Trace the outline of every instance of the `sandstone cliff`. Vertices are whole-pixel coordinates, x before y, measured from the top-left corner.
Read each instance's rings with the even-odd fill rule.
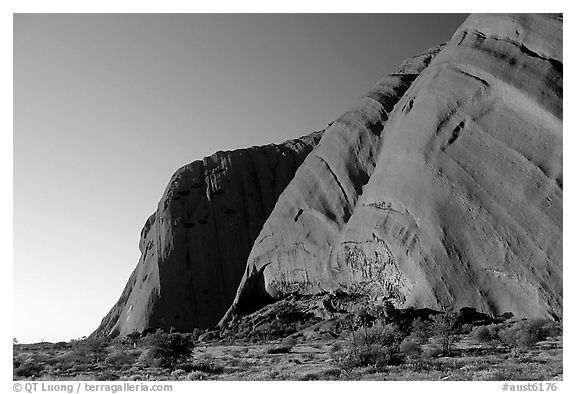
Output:
[[[226,152],[218,152],[200,161],[196,161],[181,168],[173,175],[155,212],[147,221],[141,233],[140,249],[141,257],[118,302],[104,319],[94,335],[122,335],[135,331],[158,328],[168,329],[173,327],[181,331],[210,327],[217,323],[231,303],[243,273],[248,254],[267,217],[272,210],[278,197],[294,175],[295,171],[322,136],[322,131],[278,145],[270,145]]]
[[[445,45],[438,46],[410,59],[381,81],[324,131],[283,144],[224,152],[185,166],[173,176],[155,214],[149,218],[142,232],[140,260],[117,304],[103,320],[95,335],[115,335],[161,327],[185,331],[225,323],[235,316],[248,314],[289,294],[321,294],[338,290],[398,306],[436,309],[471,307],[492,316],[508,312],[527,317],[560,317],[562,313],[562,124],[563,96],[562,15],[508,15],[471,15]]]
[[[523,316],[562,316],[562,111],[563,107],[562,16],[552,15],[471,15],[432,61],[434,51],[409,61],[394,74],[384,79],[359,103],[330,126],[316,149],[308,156],[280,198],[254,244],[235,300],[222,324],[235,314],[246,314],[269,302],[294,292],[312,294],[335,290],[369,294],[379,300],[390,300],[399,305],[440,309],[469,306],[489,314],[508,312]]]

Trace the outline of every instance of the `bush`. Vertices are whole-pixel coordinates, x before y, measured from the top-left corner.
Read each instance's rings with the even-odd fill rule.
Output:
[[[133,331],[125,336],[123,339],[123,344],[134,348],[139,344],[141,340],[141,336],[139,332],[135,331]]]
[[[465,334],[470,334],[474,328],[472,324],[468,323],[464,324],[463,324],[460,329],[460,333]]]
[[[421,318],[417,318],[412,322],[411,326],[411,330],[410,337],[415,341],[420,344],[426,344],[432,335],[431,322]]]
[[[28,359],[15,368],[13,372],[16,377],[27,377],[38,376],[44,370],[45,366],[41,364],[35,363],[32,359]]]
[[[85,358],[95,363],[103,361],[108,353],[108,343],[107,339],[103,338],[86,338],[86,339],[74,341],[71,342],[71,346],[75,354],[80,358]]]
[[[548,337],[550,332],[549,328],[550,326],[548,321],[540,319],[535,319],[533,320],[525,320],[518,322],[511,326],[499,332],[499,339],[507,345],[513,348],[531,348],[538,342],[544,340]]]
[[[352,333],[353,343],[359,346],[367,346],[376,345],[388,347],[391,346],[397,346],[402,341],[403,337],[397,326],[390,324],[384,325],[379,319],[370,327],[366,326],[362,326]]]
[[[194,342],[191,334],[174,333],[165,333],[160,329],[144,338],[144,343],[148,348],[145,359],[149,361],[156,361],[157,366],[170,367],[179,362],[184,361],[192,355],[194,347]]]
[[[290,346],[292,347],[296,346],[297,342],[296,338],[292,336],[288,336],[282,340],[282,344],[286,346]]]
[[[141,353],[136,351],[132,352],[120,351],[115,351],[110,354],[105,360],[106,363],[119,366],[133,364],[138,358]]]
[[[334,347],[331,351],[332,358],[341,369],[350,370],[356,367],[371,366],[378,368],[382,368],[388,365],[398,365],[404,363],[404,356],[400,350],[400,346],[403,336],[395,325],[389,324],[384,326],[381,321],[377,319],[371,327],[363,326],[352,333],[352,339],[350,345],[342,348]]]
[[[430,346],[432,347],[428,347],[423,350],[423,355],[427,358],[435,358],[439,356],[442,352],[441,349],[437,348],[438,347]]]
[[[420,355],[422,350],[420,344],[415,341],[411,339],[405,338],[401,343],[399,348],[402,353],[407,356],[412,357],[416,357]]]
[[[72,345],[67,342],[63,341],[59,341],[61,342],[57,342],[53,345],[53,349],[58,350],[68,350],[72,348]]]
[[[457,332],[457,321],[458,315],[453,312],[447,312],[439,314],[432,317],[432,321],[431,328],[432,336],[438,339],[440,343],[441,349],[444,354],[449,354],[452,352]]]
[[[270,354],[283,354],[288,353],[292,350],[293,346],[287,345],[276,345],[278,346],[273,346],[269,348],[268,347],[267,353]]]
[[[562,327],[561,323],[556,322],[552,321],[548,321],[542,326],[542,330],[546,333],[547,337],[554,338],[555,338],[562,335]]]
[[[489,330],[486,326],[482,326],[475,328],[471,333],[473,339],[480,343],[489,343],[497,339],[492,336]]]

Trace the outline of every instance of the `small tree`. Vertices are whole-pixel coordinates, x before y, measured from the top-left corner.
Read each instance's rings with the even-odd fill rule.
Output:
[[[173,332],[171,333],[166,333],[160,329],[144,338],[144,344],[150,348],[148,354],[150,358],[158,360],[160,365],[166,367],[171,367],[175,365],[179,362],[184,361],[192,355],[194,346],[194,342],[192,335]]]
[[[346,370],[351,370],[352,368],[371,365],[380,368],[390,365],[398,365],[404,362],[404,357],[399,348],[403,335],[396,326],[392,324],[384,325],[381,320],[377,320],[370,326],[364,325],[353,331],[350,345],[345,348],[340,349],[336,348],[331,352],[332,359],[342,368]]]
[[[452,352],[457,330],[457,314],[448,310],[447,312],[435,315],[432,319],[431,331],[433,336],[439,340],[441,347],[441,349],[444,354],[448,354]]]

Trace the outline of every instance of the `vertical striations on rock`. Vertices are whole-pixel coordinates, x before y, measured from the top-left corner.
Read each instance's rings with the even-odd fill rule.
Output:
[[[563,15],[471,15],[448,42],[407,60],[323,131],[282,144],[218,153],[181,168],[174,174],[155,213],[148,219],[140,237],[141,257],[120,298],[94,334],[115,336],[148,329],[173,327],[181,331],[226,324],[232,318],[252,312],[289,294],[313,294],[341,290],[374,298],[376,302],[435,309],[470,307],[491,315],[509,312],[525,317],[558,317],[562,316],[563,80]]]
[[[237,295],[222,324],[235,314],[245,314],[260,306],[264,296],[279,298],[290,293],[316,293],[338,289],[369,294],[402,305],[441,309],[468,305],[491,315],[509,311],[522,316],[553,317],[562,316],[562,114],[563,106],[562,15],[508,15],[471,15],[442,49],[411,60],[379,84],[353,108],[330,126],[314,152],[308,156],[278,201],[254,245]]]
[[[94,335],[118,336],[137,331],[158,328],[186,331],[215,325],[231,303],[243,273],[248,254],[266,219],[273,208],[278,197],[292,178],[296,170],[321,138],[323,132],[316,132],[304,137],[276,145],[269,145],[218,153],[182,167],[173,175],[155,212],[147,221],[141,233],[140,247],[141,257],[118,302],[103,320]]]
[[[246,273],[230,313],[248,313],[259,308],[266,301],[266,297],[253,297],[254,292],[276,298],[291,293],[314,293],[331,290],[340,286],[336,279],[339,275],[328,265],[335,246],[340,243],[340,239],[374,170],[382,141],[386,140],[386,125],[396,105],[421,72],[427,67],[443,46],[437,46],[406,61],[392,74],[382,79],[352,107],[328,127],[320,144],[306,159],[280,198],[255,243],[249,258]],[[261,288],[255,288],[254,283],[259,283]]]

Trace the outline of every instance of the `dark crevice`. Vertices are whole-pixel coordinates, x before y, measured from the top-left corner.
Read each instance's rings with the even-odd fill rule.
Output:
[[[541,55],[531,50],[524,45],[523,44],[519,46],[522,53],[529,55],[529,56],[538,58],[546,61],[550,63],[555,70],[559,73],[563,73],[563,64],[562,62],[552,58],[548,58]]]
[[[297,222],[298,220],[298,219],[303,212],[303,209],[299,209],[296,215],[293,220],[295,221],[293,222]]]
[[[562,190],[563,190],[563,182],[562,178],[556,178],[555,180],[558,187]]]
[[[378,122],[371,126],[370,129],[376,136],[380,137],[383,130],[384,126],[382,122]]]
[[[403,106],[402,111],[403,112],[406,114],[407,114],[412,110],[414,102],[414,99],[411,99]]]
[[[455,142],[457,138],[458,138],[461,131],[464,127],[465,123],[464,121],[461,121],[454,130],[453,129],[452,135],[448,141],[448,145],[450,145]]]
[[[268,263],[252,274],[247,276],[243,287],[235,307],[235,312],[241,315],[247,315],[254,312],[275,301],[266,291],[265,286],[264,269],[270,264]]]

